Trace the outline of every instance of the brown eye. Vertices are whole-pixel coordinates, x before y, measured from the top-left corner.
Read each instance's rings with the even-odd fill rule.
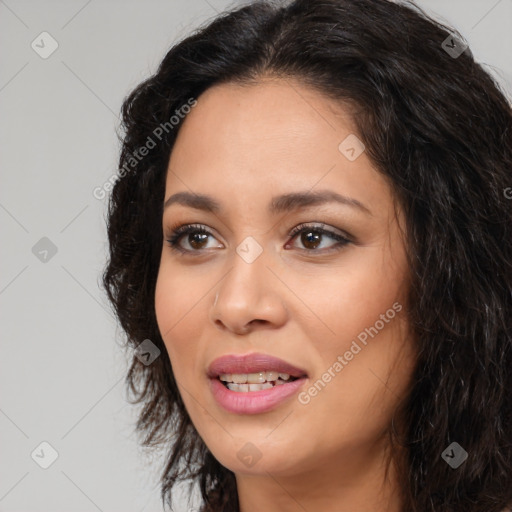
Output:
[[[290,235],[294,238],[300,241],[303,248],[302,250],[313,252],[323,252],[323,250],[329,251],[337,246],[341,247],[351,242],[348,238],[332,231],[324,229],[323,227],[313,226],[307,226],[301,225],[294,229]],[[326,247],[320,247],[324,241],[324,240],[329,238],[337,242]]]
[[[188,236],[188,241],[189,245],[193,247],[195,249],[200,249],[204,248],[204,247],[209,235],[205,233],[200,232],[196,232],[194,233],[190,233]]]
[[[301,242],[306,249],[316,249],[320,243],[323,235],[317,231],[311,230],[301,232],[300,238]]]
[[[183,225],[171,231],[171,233],[166,237],[171,249],[183,253],[198,253],[205,249],[208,249],[208,238],[214,238],[212,234],[201,225]]]

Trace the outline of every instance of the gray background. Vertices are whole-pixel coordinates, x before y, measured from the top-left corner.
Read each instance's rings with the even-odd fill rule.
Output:
[[[170,46],[232,3],[225,0],[109,1],[92,0],[54,1],[0,0],[0,111],[1,163],[0,218],[2,230],[0,288],[0,309],[2,330],[0,384],[0,511],[109,511],[138,512],[161,511],[158,481],[161,455],[146,457],[138,446],[132,428],[136,410],[125,401],[123,382],[128,360],[117,345],[120,335],[98,283],[106,256],[105,212],[106,200],[97,200],[92,192],[116,172],[118,114],[123,97],[156,67]],[[512,0],[424,0],[418,4],[462,31],[478,60],[484,64],[512,97]],[[45,60],[30,45],[45,30],[58,42],[58,49]],[[30,455],[36,449],[40,461],[51,459],[49,450],[38,446],[45,440],[58,451],[58,458],[47,470],[39,467]],[[42,237],[48,238],[58,251],[45,253],[45,241],[33,248]]]

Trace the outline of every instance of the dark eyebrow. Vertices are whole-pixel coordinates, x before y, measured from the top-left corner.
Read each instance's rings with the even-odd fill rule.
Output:
[[[269,210],[272,214],[276,214],[300,209],[301,208],[332,202],[336,202],[348,206],[355,207],[370,215],[372,215],[369,209],[358,200],[345,196],[329,190],[324,190],[312,192],[308,191],[290,193],[273,197],[270,203]],[[221,208],[220,204],[208,195],[185,192],[179,192],[169,197],[164,204],[164,209],[175,203],[196,209],[203,210],[214,213],[220,212]]]
[[[355,207],[371,215],[370,210],[359,201],[353,198],[348,197],[329,190],[321,190],[312,192],[308,191],[302,192],[296,192],[274,197],[271,202],[269,209],[271,213],[275,214],[283,212],[291,211],[305,207],[317,205],[332,202],[336,202],[348,206]]]
[[[203,210],[215,213],[221,210],[219,203],[209,196],[205,195],[186,192],[179,192],[169,197],[164,204],[164,209],[174,203],[200,210]]]

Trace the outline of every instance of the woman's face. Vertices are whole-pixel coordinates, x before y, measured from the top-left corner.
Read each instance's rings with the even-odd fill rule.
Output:
[[[155,297],[157,320],[185,406],[199,434],[219,462],[237,474],[292,475],[320,469],[357,475],[356,465],[381,464],[387,430],[398,402],[409,389],[414,356],[406,322],[407,265],[400,227],[404,220],[395,214],[390,186],[376,170],[354,136],[355,128],[346,111],[337,104],[297,82],[266,79],[255,85],[217,84],[202,94],[182,125],[169,162],[163,218],[164,240],[171,238],[173,228],[193,224],[192,231],[176,239],[174,249],[164,241]]]

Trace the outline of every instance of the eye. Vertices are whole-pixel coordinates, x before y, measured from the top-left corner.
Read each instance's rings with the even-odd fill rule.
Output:
[[[170,234],[166,238],[172,250],[182,253],[197,253],[203,249],[207,249],[208,236],[213,236],[210,231],[209,231],[199,224],[190,224],[188,225],[183,225],[172,229]],[[189,246],[189,248],[183,247],[181,244],[183,238]]]
[[[319,248],[328,251],[339,249],[350,242],[349,238],[340,233],[335,232],[324,228],[325,224],[315,225],[309,225],[301,224],[292,230],[289,236],[298,239],[305,249],[301,249],[310,252],[325,252],[322,250],[318,250]],[[324,238],[330,238],[338,242],[326,248],[321,246]]]
[[[324,228],[325,224],[315,225],[309,225],[301,224],[293,229],[289,235],[292,239],[296,238],[300,241],[304,248],[299,250],[309,252],[327,252],[340,249],[351,241],[347,236]],[[194,254],[200,254],[202,250],[210,248],[222,247],[222,245],[214,245],[208,248],[208,238],[214,236],[202,224],[189,224],[176,227],[172,229],[166,238],[172,250],[181,253]],[[328,247],[321,247],[324,238],[329,238],[337,242]],[[183,241],[190,247],[183,247]]]

